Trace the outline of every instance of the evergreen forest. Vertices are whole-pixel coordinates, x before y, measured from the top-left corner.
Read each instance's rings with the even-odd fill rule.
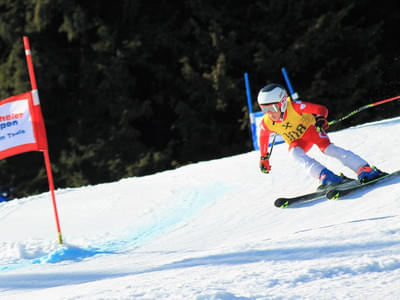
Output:
[[[258,110],[256,99],[258,91],[266,84],[272,82],[285,84],[280,68],[286,67],[294,88],[302,100],[323,104],[329,108],[329,119],[337,119],[366,104],[400,95],[400,52],[397,42],[400,31],[400,1],[301,0],[209,1],[196,0],[170,1],[117,0],[113,1],[57,0],[0,0],[0,100],[31,90],[22,37],[29,36],[43,115],[45,120],[51,161],[56,188],[75,187],[113,181],[132,176],[143,176],[193,163],[253,151],[246,94],[243,74],[249,73],[254,112]],[[30,152],[0,160],[0,185],[14,186],[16,197],[49,191],[42,152]],[[361,112],[331,127],[330,131],[400,115],[400,101],[394,101]],[[254,168],[258,168],[258,161],[254,161]]]

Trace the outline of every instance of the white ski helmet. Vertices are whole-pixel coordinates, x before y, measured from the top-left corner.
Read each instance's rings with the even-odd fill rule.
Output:
[[[259,106],[273,104],[278,104],[282,113],[286,112],[287,105],[287,101],[288,95],[284,87],[278,84],[272,83],[269,84],[265,86],[259,91],[257,99]]]

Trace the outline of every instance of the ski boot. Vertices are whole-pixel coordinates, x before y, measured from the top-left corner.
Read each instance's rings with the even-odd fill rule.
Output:
[[[342,174],[339,174],[339,176],[335,174],[331,171],[326,168],[321,171],[319,178],[320,180],[320,186],[316,189],[320,191],[325,190],[330,186],[333,186],[341,184],[349,180],[351,180]]]
[[[365,183],[380,177],[386,175],[387,173],[381,171],[375,167],[373,166],[371,167],[367,164],[359,169],[357,173],[358,173],[358,181],[361,183]]]

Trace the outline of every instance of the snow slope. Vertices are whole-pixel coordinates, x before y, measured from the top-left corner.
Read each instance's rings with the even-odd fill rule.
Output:
[[[48,193],[0,204],[0,299],[288,299],[396,299],[400,293],[400,179],[394,179],[374,189],[369,188],[337,201],[321,200],[285,209],[274,208],[274,198],[313,191],[318,184],[288,158],[286,144],[275,146],[271,160],[272,170],[271,174],[262,174],[258,168],[259,154],[255,151],[236,156],[195,164],[145,177],[131,178],[112,183],[73,189],[60,189],[56,191],[57,202],[65,245],[58,245],[51,198]],[[400,169],[398,151],[400,144],[400,117],[351,128],[330,134],[332,141],[359,154],[371,163],[388,172]],[[348,176],[355,177],[353,173],[338,162],[323,156],[318,149],[312,149],[310,155],[318,159],[336,172],[342,171]]]

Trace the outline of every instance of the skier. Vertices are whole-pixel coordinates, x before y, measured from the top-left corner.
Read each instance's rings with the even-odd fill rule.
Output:
[[[259,142],[260,142],[260,168],[263,173],[268,173],[271,169],[269,161],[270,155],[268,151],[269,140],[270,134],[274,132],[280,134],[289,147],[290,156],[296,161],[304,166],[312,177],[319,179],[321,186],[317,189],[323,189],[330,185],[338,185],[346,179],[343,175],[338,176],[320,163],[306,154],[311,149],[313,145],[317,145],[322,152],[331,157],[338,159],[341,163],[357,173],[359,182],[364,183],[374,179],[384,174],[374,167],[371,167],[364,159],[352,152],[337,146],[330,142],[329,138],[325,131],[329,128],[329,124],[327,120],[328,110],[325,106],[301,101],[292,101],[288,95],[284,87],[278,84],[271,83],[262,88],[259,92],[257,100],[259,105],[264,113],[264,117],[261,126]]]

